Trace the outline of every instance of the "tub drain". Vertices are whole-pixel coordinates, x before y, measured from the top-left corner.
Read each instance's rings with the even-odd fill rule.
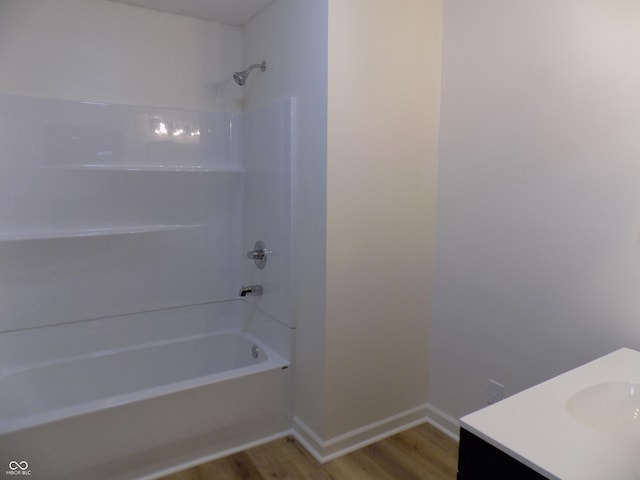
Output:
[[[251,349],[251,353],[254,359],[257,359],[259,355],[260,351],[257,345],[254,344]]]

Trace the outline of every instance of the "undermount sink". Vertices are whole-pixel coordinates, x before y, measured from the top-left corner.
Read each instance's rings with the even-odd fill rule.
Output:
[[[619,442],[640,452],[640,383],[621,381],[610,381],[600,383],[584,388],[570,397],[566,404],[566,408],[575,418],[584,423],[607,435],[614,440]]]
[[[530,469],[551,480],[640,480],[640,350],[621,348],[461,418],[460,423],[462,429],[494,447]]]

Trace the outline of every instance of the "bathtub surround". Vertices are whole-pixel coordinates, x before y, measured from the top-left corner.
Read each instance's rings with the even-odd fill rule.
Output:
[[[105,2],[55,2],[2,3],[0,56],[8,60],[18,54],[8,43],[23,47],[14,72],[3,72],[0,97],[0,239],[2,310],[0,329],[2,360],[0,450],[4,465],[15,458],[28,461],[34,474],[55,478],[150,478],[286,434],[290,430],[292,369],[287,368],[293,343],[292,315],[280,302],[290,302],[290,182],[294,100],[282,97],[258,110],[240,112],[231,73],[240,68],[241,29]],[[217,373],[188,369],[185,347],[191,354],[220,331],[249,333],[260,352],[276,351],[265,362]],[[215,75],[203,72],[216,85],[205,85],[192,58],[188,67],[145,51],[162,27],[175,31],[206,29],[207,35],[196,35],[213,57]],[[157,88],[143,89],[119,76],[123,67],[139,78],[163,77],[165,69],[188,70],[179,86],[167,75]],[[259,239],[266,241],[273,253],[262,277],[244,253]],[[263,282],[264,294],[251,305],[237,299],[241,283]],[[21,28],[40,26],[52,36],[49,44],[29,44]],[[103,36],[104,31],[127,31],[140,45],[140,52]],[[83,65],[97,53],[103,54],[104,67],[113,69],[109,86],[102,83],[104,70]],[[203,348],[199,364],[225,365],[213,357],[218,348]],[[57,58],[60,76],[52,75],[53,65],[45,57]],[[75,38],[86,38],[82,48],[72,48]],[[84,34],[92,21],[99,23],[90,36]],[[225,79],[216,75],[227,75],[234,94],[226,90]],[[281,201],[270,208],[250,208],[270,204],[275,197]],[[243,132],[243,114],[247,114],[249,131]],[[267,126],[268,136],[259,136],[261,123]],[[46,86],[30,78],[50,78]],[[240,354],[253,360],[251,347]],[[221,55],[220,44],[234,44]],[[100,448],[91,440],[100,431]],[[50,389],[42,382],[59,379]],[[186,94],[190,81],[199,85]],[[124,367],[133,377],[118,374]]]
[[[238,28],[102,1],[25,1],[0,4],[0,58],[14,68],[0,73],[0,225],[1,291],[0,342],[3,346],[0,451],[3,465],[16,458],[28,461],[33,473],[51,478],[150,478],[283,435],[290,430],[292,369],[287,368],[293,344],[292,316],[280,302],[290,303],[290,184],[294,101],[282,95],[257,110],[241,109],[242,90],[232,81],[232,73],[242,68],[242,31]],[[192,349],[221,331],[250,333],[260,352],[276,351],[266,362],[216,373],[184,370],[189,355],[178,353],[181,347]],[[257,239],[265,240],[273,254],[262,276],[255,276],[256,265],[244,256]],[[251,305],[237,298],[241,283],[263,282],[264,294]],[[215,363],[216,347],[203,349],[201,363]],[[258,371],[279,355],[284,360]],[[46,379],[61,380],[47,389]],[[242,132],[245,113],[249,131]],[[262,123],[269,136],[259,136]],[[99,431],[100,447],[92,440]],[[122,368],[134,376],[118,375]],[[143,382],[155,377],[154,386]],[[251,349],[236,354],[252,355]]]
[[[291,327],[296,325],[291,311],[292,273],[292,207],[295,203],[292,184],[296,159],[297,100],[292,97],[265,105],[248,109],[243,114],[243,130],[245,138],[251,140],[244,142],[243,162],[244,174],[243,195],[244,213],[242,217],[243,252],[242,275],[243,283],[263,285],[265,293],[263,298],[247,298],[246,300],[277,320]],[[257,240],[261,240],[269,251],[264,269],[257,267],[253,260],[246,258],[246,252],[252,251]]]
[[[2,236],[1,247],[12,264],[0,273],[0,284],[4,295],[1,332],[126,313],[233,298],[239,274],[231,275],[240,253],[238,220],[241,202],[242,170],[239,159],[240,140],[231,136],[231,125],[237,124],[232,115],[189,112],[0,95],[2,134]],[[191,129],[199,135],[179,135],[155,133],[163,122],[172,128]],[[218,246],[205,259],[199,258],[207,243]],[[38,292],[37,301],[30,301],[33,291]],[[176,250],[176,243],[185,247]]]
[[[127,478],[166,473],[284,433],[289,430],[291,406],[289,360],[293,339],[293,327],[287,307],[290,295],[290,147],[295,113],[291,98],[249,113],[249,131],[243,134],[243,114],[204,112],[8,95],[0,95],[2,213],[0,289],[3,293],[0,339],[2,374],[0,412],[0,452],[8,458],[25,458],[52,478]],[[263,273],[244,255],[244,234],[266,238],[271,248],[269,268]],[[252,304],[234,299],[243,280],[263,281],[263,296]],[[249,169],[261,182],[246,178],[241,159],[260,167]],[[94,431],[102,431],[99,451],[88,440]],[[252,205],[271,204],[274,198],[281,199],[270,208],[252,209]],[[255,228],[243,233],[243,222]],[[259,135],[262,124],[269,136]],[[242,364],[228,362],[245,357]]]
[[[237,265],[241,256],[239,219],[242,205],[241,124],[238,115],[80,102],[0,94],[0,213],[2,220],[0,251],[5,259],[0,274],[0,289],[3,293],[0,332],[235,298],[241,279]],[[159,130],[162,125],[172,131],[165,133]]]

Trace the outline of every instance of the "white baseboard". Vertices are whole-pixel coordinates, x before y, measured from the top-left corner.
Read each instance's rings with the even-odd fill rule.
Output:
[[[327,440],[323,440],[297,416],[293,418],[293,435],[309,452],[317,460],[322,464],[387,437],[426,422],[432,425],[458,442],[458,421],[433,406],[426,404],[389,417]]]
[[[429,404],[425,405],[408,410],[327,440],[323,440],[298,417],[294,417],[292,430],[284,431],[226,450],[199,457],[152,474],[142,477],[146,480],[155,479],[203,463],[210,461],[290,435],[293,435],[318,462],[325,463],[375,442],[423,423],[428,423],[454,440],[459,441],[459,421],[439,409]]]
[[[459,442],[459,420],[451,416],[439,409],[427,403],[426,408],[427,411],[426,416],[426,422],[427,422],[445,434],[457,442]]]

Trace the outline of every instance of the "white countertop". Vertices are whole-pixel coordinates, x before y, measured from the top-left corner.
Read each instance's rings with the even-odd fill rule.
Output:
[[[626,445],[575,418],[566,408],[567,401],[576,393],[587,387],[605,382],[618,381],[640,383],[640,352],[623,348],[466,416],[460,422],[462,427],[550,479],[567,480],[640,480],[640,450]],[[640,429],[640,417],[636,421]]]

